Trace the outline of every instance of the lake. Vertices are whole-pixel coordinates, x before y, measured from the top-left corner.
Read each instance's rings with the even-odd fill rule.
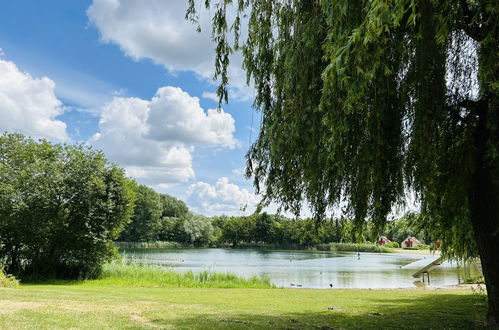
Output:
[[[437,258],[439,256],[390,253],[360,253],[360,260],[356,252],[283,251],[272,251],[248,249],[123,249],[119,251],[128,258],[141,262],[158,265],[166,269],[170,269],[180,272],[192,271],[197,272],[204,270],[220,272],[230,272],[246,278],[253,275],[269,277],[277,287],[330,288],[330,284],[335,288],[405,288],[414,287],[419,280],[412,277],[415,272]],[[431,285],[441,286],[458,284],[458,270],[454,263],[445,262],[430,271]]]

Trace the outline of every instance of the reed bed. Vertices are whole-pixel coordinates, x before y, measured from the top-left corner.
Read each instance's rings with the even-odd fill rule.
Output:
[[[96,280],[86,281],[85,285],[106,286],[133,287],[174,287],[197,288],[272,288],[274,287],[269,278],[263,277],[253,276],[249,278],[243,278],[231,273],[227,273],[207,271],[195,272],[189,271],[185,273],[180,273],[173,270],[168,270],[162,269],[157,266],[126,261],[114,261],[104,265],[101,277]]]

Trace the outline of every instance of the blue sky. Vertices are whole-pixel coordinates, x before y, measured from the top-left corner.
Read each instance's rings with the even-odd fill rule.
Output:
[[[239,66],[240,60],[237,56],[231,69],[233,78],[232,98],[222,113],[212,110],[218,105],[213,96],[216,86],[212,80],[213,46],[209,37],[210,12],[204,12],[201,22],[204,33],[196,34],[194,26],[183,20],[187,0],[104,0],[82,1],[52,0],[22,0],[18,1],[3,1],[0,18],[0,131],[16,131],[35,137],[45,137],[57,142],[84,142],[104,150],[110,159],[124,167],[129,175],[161,192],[169,193],[186,201],[195,211],[205,214],[243,214],[241,206],[248,204],[246,214],[251,212],[257,200],[250,183],[244,179],[241,169],[245,164],[244,155],[248,149],[251,128],[258,129],[259,115],[251,109],[252,89],[244,85],[244,75]]]

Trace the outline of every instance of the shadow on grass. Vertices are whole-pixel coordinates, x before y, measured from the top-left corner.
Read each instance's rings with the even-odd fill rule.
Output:
[[[171,327],[183,329],[265,329],[269,328],[280,329],[393,329],[469,329],[488,328],[485,323],[486,303],[484,297],[475,295],[431,294],[412,299],[394,299],[389,297],[390,294],[387,290],[387,298],[382,300],[366,298],[357,309],[355,305],[346,308],[324,305],[324,311],[308,313],[286,313],[266,314],[234,313],[221,311],[209,313],[200,313],[177,319],[169,319],[158,313],[145,313],[144,315],[153,325],[161,327]]]

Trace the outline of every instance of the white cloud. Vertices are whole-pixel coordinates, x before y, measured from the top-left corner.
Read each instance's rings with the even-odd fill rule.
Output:
[[[246,209],[246,213],[250,213],[254,211],[255,207],[258,202],[258,197],[250,191],[235,184],[229,182],[228,177],[223,177],[218,179],[214,185],[209,184],[201,181],[191,185],[188,190],[188,196],[187,203],[196,211],[208,216],[224,214],[230,215],[243,213],[242,209]]]
[[[154,186],[164,187],[173,184],[188,181],[196,176],[192,167],[192,155],[195,145],[218,145],[231,148],[235,147],[238,143],[233,134],[235,130],[234,121],[231,115],[222,111],[210,110],[206,112],[200,107],[198,99],[175,87],[161,87],[150,101],[137,98],[116,97],[102,109],[99,125],[100,132],[96,134],[90,139],[89,143],[104,150],[109,159],[117,162],[126,169],[127,174],[137,179],[142,183]]]
[[[244,175],[246,171],[246,167],[240,167],[242,168],[237,168],[232,170],[232,173],[236,175]]]
[[[163,66],[172,72],[181,71],[193,71],[204,79],[212,80],[214,71],[214,45],[211,40],[211,13],[202,9],[200,24],[203,32],[198,33],[195,26],[184,18],[188,3],[187,1],[144,0],[94,0],[86,12],[89,20],[99,31],[103,42],[117,44],[126,55],[136,60],[147,58]],[[236,89],[231,91],[231,98],[238,100],[248,100],[253,94],[252,89],[246,86],[246,75],[241,68],[241,55],[236,53],[229,68],[230,82]]]
[[[66,124],[55,118],[64,112],[62,105],[54,93],[55,83],[50,79],[46,77],[39,79],[34,78],[27,73],[20,71],[14,63],[0,59],[0,132],[7,131],[13,131],[20,132],[33,137],[44,137],[55,140],[68,142],[69,138],[66,131]]]
[[[149,135],[153,138],[159,140],[172,140],[190,144],[197,143],[212,144],[216,144],[231,148],[235,147],[239,144],[233,136],[235,129],[235,122],[231,115],[220,110],[209,109],[206,114],[200,106],[198,98],[190,96],[179,88],[171,87],[164,87],[159,89],[149,104],[150,111],[148,121],[150,128]]]
[[[219,100],[219,98],[216,93],[208,92],[207,93],[206,91],[202,93],[202,97],[208,99],[212,100],[216,102],[220,101]]]

